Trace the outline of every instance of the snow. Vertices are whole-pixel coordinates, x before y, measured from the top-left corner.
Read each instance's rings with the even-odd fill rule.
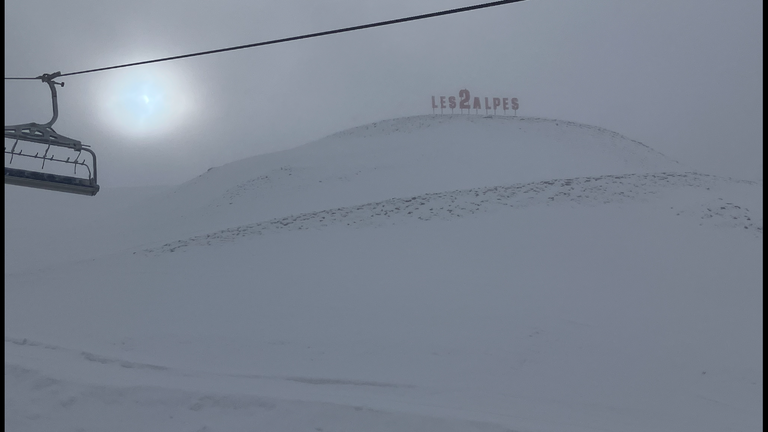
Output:
[[[94,198],[62,196],[50,192],[6,187],[5,358],[6,427],[11,430],[304,431],[370,430],[375,431],[751,431],[762,427],[762,184],[693,172],[642,144],[605,129],[558,120],[464,116],[421,116],[381,122],[345,131],[295,149],[251,158],[213,169],[178,187],[141,190],[104,190]]]

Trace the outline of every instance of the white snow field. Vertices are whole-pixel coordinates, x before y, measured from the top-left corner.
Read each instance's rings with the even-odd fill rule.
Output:
[[[250,158],[215,168],[180,186],[151,189],[104,189],[93,199],[9,186],[5,187],[5,425],[9,431],[425,431],[589,432],[606,431],[758,431],[763,425],[762,184],[695,172],[640,143],[601,128],[557,120],[518,117],[422,116],[385,121],[352,129],[294,149]]]

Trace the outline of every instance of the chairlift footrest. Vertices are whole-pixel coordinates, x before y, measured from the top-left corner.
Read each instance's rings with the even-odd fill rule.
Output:
[[[88,179],[34,171],[5,167],[5,184],[15,185],[84,195],[94,196],[100,189],[98,185]]]

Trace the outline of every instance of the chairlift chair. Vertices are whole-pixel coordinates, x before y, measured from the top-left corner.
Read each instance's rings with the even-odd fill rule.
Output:
[[[55,132],[52,127],[58,116],[57,96],[55,85],[65,86],[63,82],[52,81],[62,74],[57,72],[52,74],[44,74],[37,78],[48,84],[52,95],[53,116],[51,120],[45,124],[29,123],[4,127],[4,138],[15,141],[11,149],[5,148],[5,154],[11,156],[5,167],[5,183],[15,185],[69,193],[93,196],[101,189],[97,183],[96,158],[95,153],[79,141],[67,137]],[[14,157],[28,158],[42,160],[41,170],[45,168],[46,162],[69,165],[73,167],[73,176],[9,167],[13,162]],[[21,149],[17,149],[19,141],[41,144],[47,146],[43,155],[26,153]],[[73,160],[70,156],[66,158],[56,157],[51,152],[52,147],[61,147],[75,151],[76,156]],[[83,151],[90,154],[90,163],[81,157]],[[76,177],[78,166],[81,170],[81,174],[88,177]]]

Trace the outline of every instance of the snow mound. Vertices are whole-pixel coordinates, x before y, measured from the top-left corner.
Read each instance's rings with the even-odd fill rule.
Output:
[[[451,190],[562,178],[615,174],[683,171],[680,164],[638,142],[602,128],[558,120],[518,117],[436,116],[416,116],[378,122],[347,130],[291,150],[250,158],[213,169],[180,187],[175,193],[182,196],[193,195],[210,207],[277,200],[278,195],[315,206],[319,204],[307,198],[321,192],[326,200],[331,191],[333,202],[324,203],[324,207],[359,203],[376,200]],[[290,212],[310,210],[304,207]]]
[[[729,183],[753,184],[752,182],[732,180],[713,176],[694,173],[660,173],[656,174],[627,174],[552,180],[530,183],[427,194],[408,198],[397,198],[351,207],[345,207],[300,214],[234,227],[165,244],[159,247],[144,249],[145,254],[172,252],[192,246],[201,246],[229,242],[246,237],[284,231],[297,231],[309,229],[321,229],[332,226],[371,227],[405,223],[409,221],[449,220],[492,211],[502,208],[523,208],[528,206],[570,203],[585,205],[595,205],[651,199],[656,195],[682,188],[707,188]],[[754,220],[750,216],[749,209],[711,196],[707,202],[689,206],[680,210],[676,215],[705,220],[718,227],[742,228],[756,235],[762,234],[762,216]]]
[[[456,116],[414,116],[378,122],[347,130],[290,150],[257,156],[214,168],[156,199],[149,214],[135,216],[141,220],[154,220],[150,224],[166,222],[167,229],[176,230],[179,214],[185,214],[185,227],[194,224],[194,231],[203,231],[211,227],[224,228],[277,217],[437,192],[566,178],[608,175],[686,171],[680,164],[638,142],[606,129],[566,121],[523,117]]]

